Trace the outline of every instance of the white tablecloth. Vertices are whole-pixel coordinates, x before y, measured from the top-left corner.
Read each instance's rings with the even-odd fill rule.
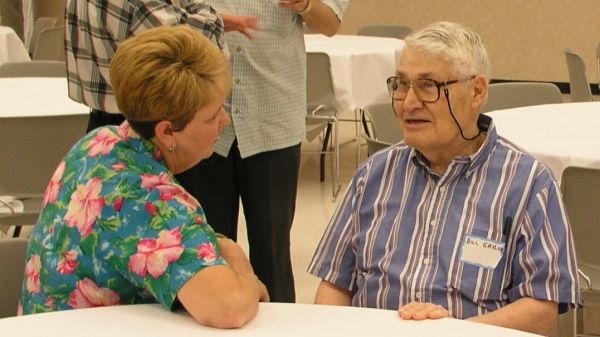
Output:
[[[330,38],[319,34],[305,34],[306,52],[324,52],[330,56],[336,99],[342,111],[351,111],[359,108],[363,108],[369,104],[392,101],[388,96],[385,82],[387,78],[395,74],[396,60],[396,54],[404,47],[404,41],[399,39],[361,36],[337,35]]]
[[[66,78],[44,78],[24,77],[22,78],[0,78],[0,117],[41,116],[79,114],[89,114],[89,108],[84,105],[71,100],[68,96],[67,82]]]
[[[398,318],[395,311],[386,310],[301,304],[269,303],[261,303],[257,317],[241,329],[221,330],[201,326],[185,313],[172,313],[156,305],[136,305],[74,310],[17,317],[0,320],[0,331],[7,336],[40,337],[63,337],[68,335],[89,337],[124,336],[162,337],[167,336],[187,337],[218,336],[293,337],[316,337],[327,336],[360,337],[369,336],[378,337],[395,336],[429,337],[433,336],[444,337],[484,336],[489,337],[532,337],[537,335],[493,326],[452,319],[418,321],[404,321]]]
[[[7,62],[15,62],[30,61],[31,59],[23,43],[16,34],[12,28],[4,26],[0,26],[0,64]]]
[[[584,103],[568,103],[534,106],[495,111],[487,114],[493,117],[499,134],[514,142],[548,165],[559,181],[563,171],[568,166],[578,166],[596,168],[600,168],[600,102],[586,102]]]

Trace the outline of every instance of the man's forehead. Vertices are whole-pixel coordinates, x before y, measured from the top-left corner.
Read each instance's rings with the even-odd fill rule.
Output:
[[[416,78],[427,78],[444,77],[450,73],[451,67],[442,57],[429,54],[418,51],[408,47],[400,56],[396,73],[397,76]]]

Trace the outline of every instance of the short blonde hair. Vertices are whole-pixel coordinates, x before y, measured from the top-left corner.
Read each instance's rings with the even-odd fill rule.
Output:
[[[118,108],[135,130],[141,133],[144,138],[151,138],[154,131],[144,132],[137,130],[136,125],[153,125],[162,120],[170,120],[178,130],[183,129],[192,119],[197,111],[212,102],[215,91],[221,92],[227,96],[231,88],[231,76],[228,61],[217,47],[212,44],[209,39],[184,24],[172,27],[162,27],[154,28],[127,39],[119,46],[110,63],[110,78]]]

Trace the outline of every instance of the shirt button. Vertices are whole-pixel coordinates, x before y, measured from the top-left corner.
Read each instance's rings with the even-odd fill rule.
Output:
[[[430,259],[429,258],[425,258],[423,261],[423,264],[428,265],[430,263]]]
[[[436,220],[432,220],[430,223],[430,224],[432,227],[437,225],[437,221]]]
[[[445,186],[442,186],[439,188],[440,192],[443,192],[441,193],[445,192],[446,188]]]
[[[239,45],[236,49],[237,52],[241,52],[242,49]]]
[[[415,295],[415,296],[417,300],[421,300],[422,294],[421,292],[417,292]]]
[[[240,112],[240,110],[239,109],[235,109],[234,112],[235,114],[239,114]]]
[[[235,82],[237,84],[239,84],[241,82],[240,79],[236,79]]]

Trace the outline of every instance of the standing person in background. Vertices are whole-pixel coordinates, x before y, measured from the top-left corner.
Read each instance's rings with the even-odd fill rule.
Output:
[[[251,262],[257,275],[267,286],[272,301],[295,302],[295,295],[290,253],[290,233],[295,207],[300,156],[300,143],[305,137],[306,95],[306,57],[303,34],[303,23],[313,32],[331,36],[338,32],[348,0],[303,0],[290,2],[267,0],[208,0],[225,18],[228,14],[257,16],[261,24],[253,41],[249,41],[239,34],[227,34],[226,40],[230,48],[234,85],[226,106],[233,123],[220,135],[213,157],[177,177],[202,204],[215,230],[236,240],[240,197],[242,202],[247,226]]]
[[[244,33],[247,28],[256,25],[256,18],[228,16],[229,21],[224,23],[222,19],[212,7],[200,0],[68,0],[65,13],[66,29],[65,43],[69,97],[91,108],[88,132],[98,127],[108,125],[118,125],[124,121],[124,117],[120,114],[116,104],[109,76],[109,64],[118,45],[127,38],[154,27],[186,24],[207,37],[227,55],[228,53],[224,39],[223,33],[231,28]]]

